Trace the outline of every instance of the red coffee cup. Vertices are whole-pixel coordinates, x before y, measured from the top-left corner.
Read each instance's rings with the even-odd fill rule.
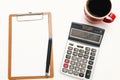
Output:
[[[116,15],[115,14],[111,12],[112,6],[111,1],[109,0],[87,0],[86,4],[84,8],[84,11],[86,18],[89,22],[96,23],[102,21],[107,22],[105,23],[109,23],[113,22],[116,17]]]

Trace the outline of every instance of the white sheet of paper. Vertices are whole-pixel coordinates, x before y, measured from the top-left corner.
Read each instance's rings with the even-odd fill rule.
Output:
[[[48,15],[44,15],[42,20],[34,20],[34,19],[30,21],[18,21],[15,16],[14,18],[13,16],[12,21],[12,68],[11,66],[12,70],[12,75],[11,75],[12,77],[17,76],[15,77],[22,76],[40,76],[45,75],[46,63],[47,54],[48,42],[49,37],[48,34]],[[22,16],[23,18],[25,17],[23,16]],[[40,16],[39,14],[38,16]]]

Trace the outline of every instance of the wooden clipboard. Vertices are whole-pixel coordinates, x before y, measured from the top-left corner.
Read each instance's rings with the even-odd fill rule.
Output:
[[[48,18],[46,19],[49,19],[45,22],[47,22],[48,30],[48,36],[51,40],[52,38],[52,17],[50,12],[45,12],[41,13],[37,13],[23,14],[11,14],[9,17],[9,36],[8,40],[9,38],[8,42],[9,40],[8,45],[8,79],[11,80],[20,80],[25,79],[23,80],[28,79],[35,79],[48,78],[52,78],[54,75],[53,59],[53,52],[52,47],[51,45],[51,50],[50,63],[49,70],[49,74],[47,77],[44,73],[44,75],[32,75],[22,76],[24,75],[13,76],[14,71],[12,69],[14,68],[13,65],[17,66],[19,65],[19,61],[18,60],[18,64],[17,61],[12,61],[14,60],[13,57],[14,57],[16,53],[15,52],[17,52],[16,46],[14,42],[14,41],[17,41],[13,39],[17,39],[15,37],[18,37],[16,36],[14,37],[14,34],[18,32],[17,31],[20,32],[18,31],[20,30],[16,30],[15,32],[15,29],[17,29],[19,28],[17,27],[23,27],[23,26],[19,26],[19,25],[23,24],[26,24],[26,22],[30,22],[29,23],[33,22],[33,23],[40,20],[40,21],[44,20],[45,17],[43,16],[47,16]],[[20,66],[15,69],[15,71],[19,70],[20,72],[19,68],[20,70],[23,65]],[[23,35],[22,32],[23,29],[21,29],[20,28],[21,32],[18,36],[19,36],[18,38],[22,36],[19,35]],[[13,29],[13,26],[17,24],[16,23],[18,20],[18,24],[20,24]],[[35,18],[36,18],[38,19],[34,19],[34,18],[29,20],[29,17],[30,15],[30,17],[35,16]],[[21,16],[22,17],[26,16],[25,17],[27,16],[27,18],[21,20]],[[15,20],[16,18],[16,22],[14,24],[13,19]],[[40,18],[36,17],[36,14],[38,17],[40,14]],[[20,41],[24,40],[23,41],[26,39],[22,39],[20,38],[21,39]],[[33,26],[38,26],[40,25],[36,25],[36,24]],[[27,68],[26,69],[30,67],[31,66],[27,66]],[[21,48],[22,47],[17,47],[17,48]],[[24,52],[23,48],[21,51],[20,49],[20,53],[23,49]],[[27,59],[27,58],[26,56],[26,60],[23,61],[26,61]],[[24,27],[28,27],[29,26],[25,26]],[[15,47],[13,50],[13,46]],[[33,60],[35,59],[37,58],[33,58]],[[26,38],[27,40],[27,37],[23,37]],[[32,46],[31,46],[31,47],[35,48]],[[13,64],[16,63],[17,63],[17,64]],[[40,27],[42,27],[41,25]],[[31,34],[30,36],[32,36]],[[31,37],[30,39],[32,39]],[[24,54],[23,56],[25,56]],[[39,60],[38,62],[40,62]],[[23,45],[24,47],[24,44]],[[15,48],[15,51],[14,50]],[[22,61],[22,58],[21,59]],[[27,75],[27,72],[26,73]]]

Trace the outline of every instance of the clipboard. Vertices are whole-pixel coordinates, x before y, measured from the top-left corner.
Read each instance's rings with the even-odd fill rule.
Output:
[[[20,14],[13,14],[9,15],[9,30],[8,54],[8,79],[10,80],[33,79],[48,78],[52,78],[54,75],[53,58],[52,41],[52,17],[50,12],[44,12],[42,13],[38,13]],[[49,73],[50,74],[46,75],[46,67],[49,66],[48,69],[49,69]],[[50,40],[52,42],[49,44]],[[50,54],[50,55],[47,54],[51,53]]]

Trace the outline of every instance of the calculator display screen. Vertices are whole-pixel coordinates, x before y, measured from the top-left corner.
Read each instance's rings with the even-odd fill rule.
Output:
[[[101,39],[101,35],[99,34],[94,33],[82,30],[72,28],[71,30],[70,37],[74,37],[75,38],[84,40],[92,42],[99,43]]]

